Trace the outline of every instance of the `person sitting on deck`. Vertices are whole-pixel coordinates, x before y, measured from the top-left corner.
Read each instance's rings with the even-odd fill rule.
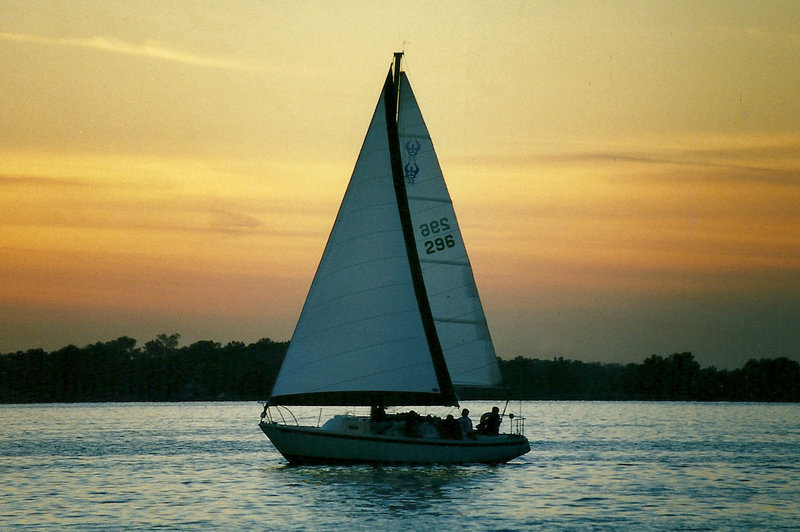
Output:
[[[461,417],[457,420],[460,426],[462,434],[465,437],[474,439],[473,428],[471,419],[469,417],[469,410],[465,408],[462,411]]]
[[[491,412],[484,413],[481,417],[481,420],[477,427],[478,433],[484,435],[498,435],[501,422],[498,407],[493,407]]]
[[[460,424],[453,416],[452,414],[448,414],[444,420],[440,423],[440,435],[442,439],[462,439],[462,432]]]
[[[414,411],[412,410],[405,415],[404,435],[408,437],[413,437],[417,438],[421,437],[420,426],[420,416]]]
[[[370,429],[373,434],[383,434],[392,424],[386,414],[385,409],[382,405],[374,406],[371,407],[370,418]]]
[[[374,406],[374,404],[371,408],[370,416],[370,420],[378,422],[381,421],[386,421],[387,417],[386,416],[385,408],[381,405]]]

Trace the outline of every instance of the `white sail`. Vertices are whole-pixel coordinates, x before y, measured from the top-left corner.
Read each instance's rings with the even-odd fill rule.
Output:
[[[395,194],[388,143],[385,97],[382,93],[375,111],[348,187],[272,393],[271,403],[296,404],[368,404],[389,401],[393,404],[422,404],[434,401],[425,395],[437,396],[439,388],[415,293]]]
[[[490,388],[501,387],[502,378],[467,254],[451,201],[432,142],[407,77],[401,72],[399,94],[398,130],[408,199],[417,247],[428,297],[439,339],[452,382],[460,390],[459,394],[462,398],[468,393],[463,387]]]

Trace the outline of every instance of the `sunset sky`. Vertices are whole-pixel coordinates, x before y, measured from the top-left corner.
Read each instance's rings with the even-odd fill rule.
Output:
[[[800,2],[607,1],[198,2],[0,1],[0,353],[111,340],[124,335],[145,342],[162,332],[182,334],[181,342],[289,340],[359,150],[394,51],[406,49],[405,67],[432,135],[464,235],[499,356],[563,357],[588,361],[639,362],[650,354],[692,351],[702,366],[739,367],[749,358],[800,357]]]

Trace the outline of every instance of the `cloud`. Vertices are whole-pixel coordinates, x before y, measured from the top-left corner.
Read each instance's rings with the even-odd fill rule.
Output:
[[[236,211],[243,208],[235,202],[225,208],[208,205],[204,198],[177,199],[178,192],[170,193],[165,198],[140,197],[146,186],[126,188],[118,183],[100,183],[72,178],[59,178],[22,174],[0,174],[0,191],[21,191],[26,199],[15,202],[0,202],[0,224],[27,226],[52,229],[67,228],[72,230],[121,232],[126,231],[145,231],[149,232],[245,235],[258,235],[262,237],[297,238],[310,235],[318,236],[316,232],[302,232],[292,220],[307,214],[304,209],[270,208],[268,217],[271,223],[267,225],[258,218]],[[24,202],[24,208],[12,210],[11,205],[18,206]],[[213,202],[220,203],[216,197]]]
[[[231,233],[239,233],[252,232],[264,226],[263,223],[254,217],[219,209],[212,209],[208,212],[213,218],[210,225],[210,230]]]
[[[705,171],[673,173],[673,179],[677,181],[702,181],[749,182],[794,187],[800,185],[800,160],[797,156],[798,146],[796,142],[771,146],[736,146],[717,148],[701,148],[681,150],[647,151],[610,151],[602,150],[544,154],[540,153],[503,154],[488,156],[473,156],[453,158],[457,163],[473,165],[489,165],[503,167],[522,167],[544,165],[577,166],[593,165],[597,163],[608,163],[616,165],[633,164],[646,165],[663,169],[672,168],[692,168]],[[657,178],[664,179],[665,175],[662,171]]]
[[[88,186],[87,184],[74,180],[68,180],[41,176],[9,174],[0,174],[0,187],[7,186],[58,186],[79,187]]]
[[[601,161],[640,163],[704,168],[721,170],[719,172],[698,174],[682,174],[682,180],[707,180],[713,177],[722,181],[758,182],[777,185],[797,186],[800,182],[800,170],[790,170],[766,166],[715,162],[696,157],[690,153],[685,157],[676,158],[641,155],[621,152],[617,153],[609,152],[596,152],[553,157],[551,160],[564,162]]]
[[[137,43],[129,43],[111,37],[99,36],[83,38],[55,38],[19,33],[0,32],[0,40],[51,46],[67,47],[88,49],[161,60],[209,68],[256,72],[264,69],[260,66],[219,56],[201,55],[175,50],[155,42]]]

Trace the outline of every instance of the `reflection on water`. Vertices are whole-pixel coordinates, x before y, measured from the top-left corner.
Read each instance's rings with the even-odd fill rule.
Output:
[[[768,529],[795,527],[800,510],[795,488],[800,484],[800,405],[729,404],[536,402],[523,405],[532,452],[502,466],[377,467],[373,466],[288,466],[257,427],[260,405],[253,403],[127,404],[0,406],[0,483],[0,530],[22,526],[45,529],[168,528],[262,529],[444,530],[459,529],[679,529],[683,528]],[[466,405],[475,413],[489,409],[489,404]],[[303,414],[317,419],[318,411]]]
[[[465,466],[404,467],[400,466],[281,466],[277,472],[288,484],[314,489],[315,493],[328,495],[350,501],[359,501],[363,508],[394,508],[414,511],[447,504],[454,504],[453,510],[457,510],[459,493],[477,484],[487,487],[491,485],[492,477],[497,476],[496,468]]]

